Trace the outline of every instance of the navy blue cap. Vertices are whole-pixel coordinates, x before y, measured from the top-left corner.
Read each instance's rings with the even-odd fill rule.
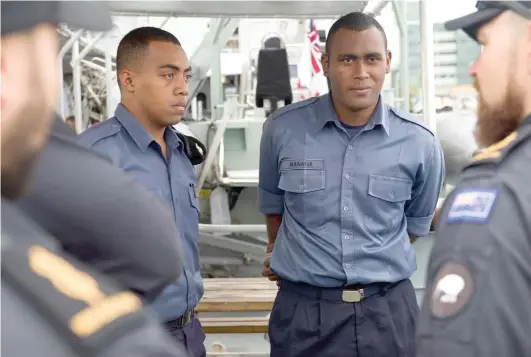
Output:
[[[112,29],[112,21],[109,10],[109,6],[107,2],[97,1],[1,1],[1,36],[16,32],[27,31],[40,24],[55,24],[64,23],[75,29],[84,29],[99,32],[108,31]]]
[[[445,28],[448,30],[456,30],[461,29],[467,33],[471,38],[477,41],[477,32],[481,26],[489,22],[505,11],[512,11],[526,18],[531,20],[531,1],[517,1],[508,0],[504,1],[477,1],[476,5],[477,11],[468,15],[445,22]]]

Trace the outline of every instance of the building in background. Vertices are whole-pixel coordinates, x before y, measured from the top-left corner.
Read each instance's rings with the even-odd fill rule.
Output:
[[[450,92],[453,87],[471,85],[472,80],[468,73],[468,69],[480,52],[480,46],[470,38],[462,31],[452,32],[445,30],[443,24],[434,24],[435,83],[436,89],[438,93]],[[413,89],[422,87],[420,42],[421,42],[420,34],[419,7],[417,3],[408,2],[407,16],[408,20],[409,54],[409,65],[410,85]]]

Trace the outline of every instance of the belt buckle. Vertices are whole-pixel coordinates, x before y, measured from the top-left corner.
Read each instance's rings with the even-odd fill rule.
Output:
[[[342,298],[343,302],[352,303],[357,303],[364,299],[364,293],[363,289],[358,289],[360,290],[343,290],[342,294]]]

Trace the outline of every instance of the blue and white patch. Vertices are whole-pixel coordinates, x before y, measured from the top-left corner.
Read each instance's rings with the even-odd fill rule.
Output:
[[[446,221],[448,223],[468,222],[475,223],[487,223],[495,203],[498,196],[498,192],[496,189],[480,188],[467,188],[459,191],[454,198],[449,209]]]

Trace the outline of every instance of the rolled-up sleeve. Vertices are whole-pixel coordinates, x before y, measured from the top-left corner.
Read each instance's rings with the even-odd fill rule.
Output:
[[[436,138],[434,136],[431,147],[427,150],[429,154],[425,163],[424,163],[416,181],[413,186],[412,199],[406,203],[405,211],[407,222],[407,230],[409,235],[418,237],[428,235],[430,227],[444,181],[445,171],[444,159],[442,150]]]
[[[261,213],[268,215],[282,215],[284,210],[284,203],[283,198],[284,192],[278,188],[280,177],[278,166],[278,146],[277,148],[274,132],[274,122],[270,116],[264,123],[260,146],[259,175],[259,209]]]

